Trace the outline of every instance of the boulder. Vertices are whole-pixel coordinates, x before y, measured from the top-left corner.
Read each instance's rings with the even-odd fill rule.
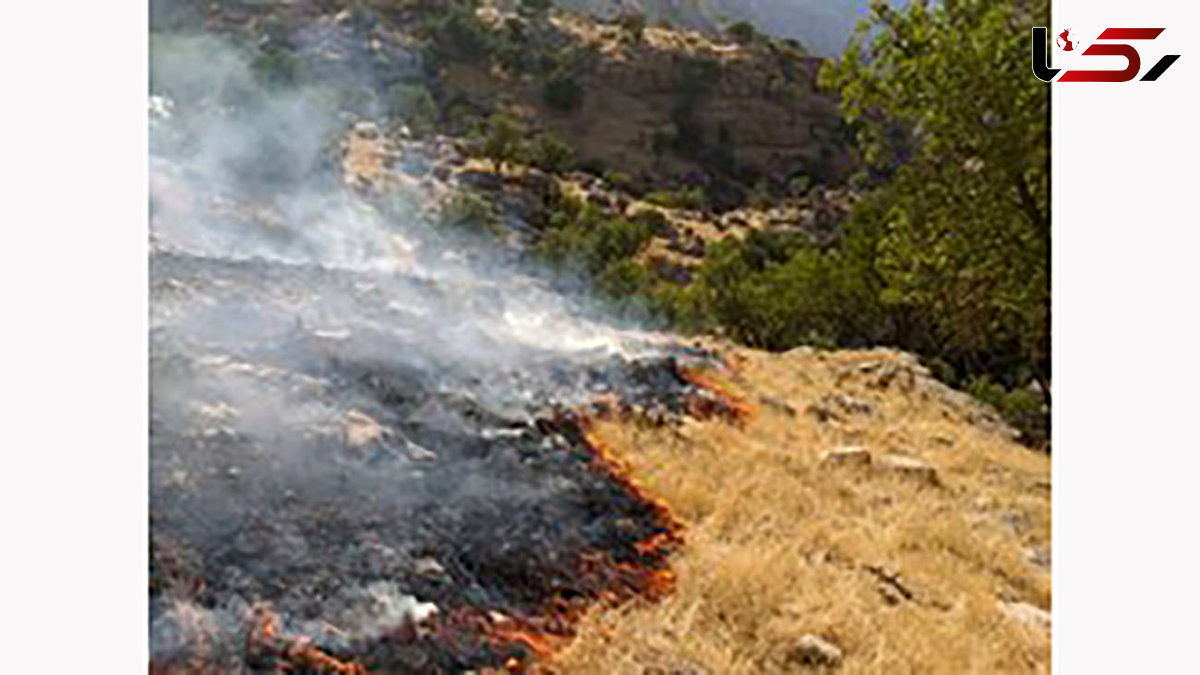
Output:
[[[807,634],[800,637],[788,650],[786,659],[789,664],[810,667],[837,667],[841,665],[843,658],[843,653],[841,649],[825,639],[813,634]]]
[[[1047,632],[1051,631],[1051,612],[1025,602],[1006,602],[1000,601],[998,606],[1002,613],[1010,619],[1027,627],[1034,630]]]
[[[355,448],[360,448],[379,441],[383,432],[382,426],[372,418],[361,412],[353,410],[347,414],[343,425],[346,441],[349,446]]]
[[[905,455],[887,453],[883,455],[874,463],[879,470],[921,483],[935,486],[941,484],[937,470],[934,466],[916,458]]]
[[[821,465],[828,466],[844,466],[848,465],[859,466],[865,466],[871,464],[872,460],[872,456],[869,450],[863,447],[857,446],[846,446],[827,451],[821,457]]]

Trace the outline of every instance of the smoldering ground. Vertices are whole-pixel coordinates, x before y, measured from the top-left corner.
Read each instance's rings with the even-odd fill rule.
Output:
[[[435,232],[413,201],[366,202],[344,188],[338,174],[337,139],[364,110],[344,110],[336,87],[263,88],[244,50],[214,38],[159,36],[152,43],[150,372],[151,662],[162,667],[269,670],[279,655],[249,653],[245,636],[256,607],[268,603],[284,619],[283,631],[310,637],[326,650],[388,672],[451,671],[500,662],[510,655],[476,634],[443,639],[406,632],[412,623],[475,608],[519,616],[535,614],[551,596],[587,594],[578,573],[582,556],[598,550],[627,563],[660,564],[633,546],[663,526],[653,510],[594,466],[574,429],[549,423],[553,410],[582,403],[598,392],[617,392],[629,400],[672,402],[688,385],[678,375],[662,337],[606,325],[582,299],[561,295],[486,246]]]

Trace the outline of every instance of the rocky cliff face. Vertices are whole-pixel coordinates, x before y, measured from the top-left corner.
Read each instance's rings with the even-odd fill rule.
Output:
[[[835,101],[815,88],[815,76],[821,60],[804,56],[794,48],[768,41],[745,45],[713,40],[695,32],[648,27],[639,32],[562,13],[551,20],[555,30],[567,37],[567,49],[586,50],[594,54],[590,67],[579,69],[575,77],[582,98],[567,109],[547,102],[544,81],[537,78],[505,78],[503,74],[457,63],[444,71],[446,85],[484,105],[499,100],[573,145],[583,165],[628,175],[650,188],[700,184],[719,198],[732,191],[734,200],[744,196],[747,188],[763,180],[779,188],[800,175],[819,182],[843,178],[851,166]]]

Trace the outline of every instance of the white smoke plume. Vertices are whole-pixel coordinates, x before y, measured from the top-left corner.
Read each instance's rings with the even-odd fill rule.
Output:
[[[243,49],[213,37],[156,37],[151,44],[151,378],[152,658],[175,662],[200,648],[212,660],[226,659],[250,607],[268,597],[279,606],[289,627],[304,631],[332,618],[357,637],[371,637],[409,619],[429,619],[437,606],[415,599],[395,585],[427,551],[407,548],[455,542],[447,573],[485,600],[490,592],[471,570],[514,553],[493,553],[523,536],[535,542],[582,493],[577,483],[543,480],[529,466],[567,459],[531,459],[533,450],[552,451],[566,441],[537,433],[532,421],[541,405],[580,403],[597,391],[623,387],[621,364],[668,353],[664,336],[609,326],[583,299],[566,297],[483,243],[438,233],[421,214],[425,205],[401,198],[365,200],[346,189],[338,173],[337,143],[363,111],[343,111],[337,91],[327,88],[263,89]],[[518,514],[534,512],[543,519],[524,522]]]

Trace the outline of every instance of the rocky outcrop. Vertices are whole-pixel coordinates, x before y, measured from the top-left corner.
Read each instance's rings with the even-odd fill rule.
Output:
[[[814,75],[820,61],[785,52],[769,44],[736,45],[650,28],[637,40],[622,39],[619,27],[609,26],[588,30],[579,26],[580,18],[557,18],[558,25],[597,46],[602,57],[582,79],[584,100],[570,113],[557,112],[541,102],[538,88],[527,91],[525,100],[553,130],[576,145],[582,157],[636,176],[679,178],[695,174],[720,171],[758,174],[783,182],[796,174],[825,178],[842,174],[847,167],[834,142],[839,123],[834,100],[815,90]]]

